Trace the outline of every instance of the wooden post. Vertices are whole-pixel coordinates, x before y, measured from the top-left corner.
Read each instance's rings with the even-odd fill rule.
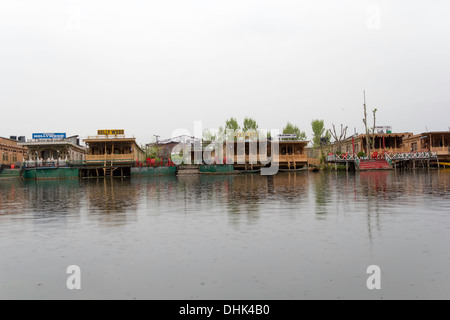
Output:
[[[112,142],[112,146],[111,157],[111,166],[113,166],[114,152],[114,142]]]
[[[349,169],[349,164],[347,160],[346,162],[346,170],[348,173]]]
[[[430,153],[432,150],[432,139],[431,132],[429,136],[430,142]]]
[[[335,171],[337,171],[337,162],[335,162]]]

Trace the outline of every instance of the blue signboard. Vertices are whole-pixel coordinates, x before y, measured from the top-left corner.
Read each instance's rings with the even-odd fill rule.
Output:
[[[66,137],[66,133],[33,133],[32,135],[32,139],[37,139],[35,140],[44,139],[65,139]]]

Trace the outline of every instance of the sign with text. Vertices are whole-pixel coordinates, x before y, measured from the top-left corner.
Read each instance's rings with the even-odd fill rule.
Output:
[[[45,139],[51,139],[49,140],[58,139],[65,139],[66,137],[66,133],[33,133],[32,135],[32,139],[38,140]]]
[[[250,131],[246,132],[237,132],[235,133],[235,137],[240,138],[244,138],[244,139],[248,137],[249,138],[253,139],[257,139],[258,137],[258,132],[254,131]]]
[[[105,136],[112,135],[124,135],[124,130],[122,129],[116,129],[114,130],[98,130],[98,134],[96,134],[100,136],[105,135]]]
[[[377,133],[392,133],[392,126],[375,126],[375,128],[377,131]]]
[[[287,138],[285,139],[291,138],[295,138],[298,136],[295,134],[279,134],[278,137],[282,139],[283,138]]]

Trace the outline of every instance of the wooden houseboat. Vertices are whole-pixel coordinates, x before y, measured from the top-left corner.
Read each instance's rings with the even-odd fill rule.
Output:
[[[90,136],[84,140],[87,146],[87,152],[85,164],[83,171],[82,176],[87,177],[114,176],[130,176],[131,167],[140,162],[143,162],[145,158],[145,153],[137,143],[135,138],[127,138],[124,134],[124,130],[98,130],[97,136]]]
[[[306,168],[308,163],[306,148],[308,141],[292,140],[281,140],[276,142],[269,140],[258,141],[256,148],[252,148],[249,140],[246,140],[244,143],[236,141],[227,143],[229,145],[233,145],[233,150],[231,153],[230,146],[227,155],[230,159],[227,161],[233,163],[235,170],[251,170],[260,169],[261,167],[270,166],[270,164],[262,164],[261,162],[265,160],[260,158],[260,153],[264,154],[263,158],[272,156],[272,143],[278,143],[278,157],[274,157],[277,161],[280,171],[296,171]],[[240,153],[243,155],[238,155],[238,148],[244,148],[244,152]],[[226,148],[226,143],[223,147]]]
[[[410,137],[404,140],[406,152],[436,152],[438,158],[440,162],[450,163],[450,131],[435,131],[433,132],[429,132],[417,134]]]
[[[80,141],[77,135],[66,137],[66,133],[34,133],[32,139],[18,143],[28,149],[24,164],[23,179],[28,180],[66,179],[79,178],[79,169],[82,165],[85,158],[86,148],[80,145]]]
[[[391,153],[395,153],[406,152],[406,147],[404,141],[405,139],[413,136],[413,133],[408,132],[404,133],[376,133],[375,135],[371,134],[369,138],[375,137],[374,149],[371,146],[371,153],[376,153],[380,154],[385,151]],[[331,144],[329,148],[329,152],[334,153],[338,152],[343,153],[353,153],[366,152],[367,143],[367,139],[365,134],[361,134],[349,137],[343,141]]]

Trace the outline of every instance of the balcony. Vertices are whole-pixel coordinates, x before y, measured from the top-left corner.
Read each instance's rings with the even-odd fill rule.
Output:
[[[292,154],[288,155],[279,155],[279,160],[277,161],[281,163],[284,162],[306,162],[308,161],[307,156],[306,154]]]
[[[432,151],[437,153],[438,157],[440,154],[441,156],[450,155],[450,147],[446,146],[442,147],[432,147]]]
[[[108,154],[104,155],[86,155],[86,161],[106,161],[110,162],[112,161],[114,162],[135,161],[134,156],[133,154]]]

